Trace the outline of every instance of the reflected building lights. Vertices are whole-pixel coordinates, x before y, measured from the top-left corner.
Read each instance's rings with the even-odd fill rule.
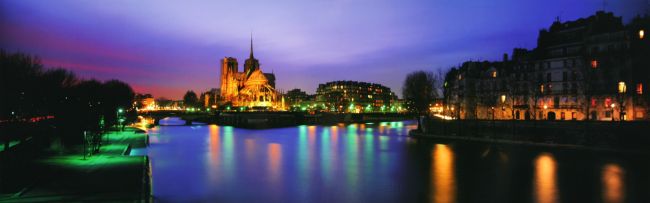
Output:
[[[222,145],[223,149],[223,153],[221,158],[223,159],[223,167],[226,169],[227,177],[233,178],[234,177],[235,169],[235,159],[234,148],[233,127],[231,126],[224,126],[223,137],[223,141]]]
[[[298,160],[297,159],[298,165],[298,175],[300,178],[300,184],[303,192],[308,190],[311,185],[310,182],[310,177],[311,167],[313,160],[312,155],[313,154],[309,151],[314,149],[309,146],[307,131],[307,126],[302,125],[298,127],[299,131],[298,138],[298,152],[297,156]],[[305,193],[301,193],[302,195],[306,195]]]
[[[456,189],[454,167],[454,154],[450,147],[446,145],[440,144],[436,144],[432,152],[432,161],[430,181],[431,185],[431,201],[439,203],[448,203],[455,202],[456,198]]]
[[[330,132],[328,128],[323,128],[323,130],[321,136],[320,146],[321,152],[320,151],[321,171],[322,173],[325,181],[327,182],[331,181],[333,167],[330,165],[334,162],[333,157],[337,157],[332,154],[331,148],[332,148],[330,140]]]
[[[359,178],[358,157],[358,135],[356,129],[356,124],[352,124],[348,126],[347,131],[346,140],[347,138],[346,149],[346,161],[345,166],[347,185],[350,189],[349,191],[353,194],[358,191],[357,190]]]
[[[603,202],[608,203],[619,203],[624,202],[625,193],[624,180],[624,171],[619,165],[615,164],[608,164],[603,167],[602,172],[602,186]]]
[[[535,161],[534,166],[535,170],[534,193],[536,202],[541,203],[551,203],[558,202],[557,183],[557,171],[556,162],[553,156],[547,153],[544,153],[539,155]]]
[[[316,126],[308,126],[308,136],[309,140],[310,148],[313,148],[314,144],[315,146],[316,136],[315,138],[316,134]]]
[[[374,144],[374,136],[372,132],[372,128],[368,128],[368,129],[365,134],[364,141],[363,139],[364,145],[364,163],[365,163],[364,167],[368,169],[372,169],[374,166],[374,158],[375,154],[373,153],[374,149],[373,150]],[[374,170],[370,170],[368,171],[372,171]]]
[[[253,139],[246,139],[244,140],[246,157],[248,161],[253,161],[255,157],[255,140]]]
[[[333,147],[336,148],[338,144],[338,127],[336,126],[332,126],[331,129],[331,138],[333,143]],[[332,149],[335,151],[336,151],[336,149]]]
[[[215,125],[210,125],[209,128],[209,163],[211,170],[208,171],[208,175],[212,181],[216,181],[217,176],[219,168],[220,168],[220,147],[219,126]]]
[[[281,164],[282,152],[281,145],[277,143],[270,143],[269,142],[267,151],[269,163],[269,172],[271,180],[275,181],[279,181],[279,179],[281,175],[281,168],[280,170]]]

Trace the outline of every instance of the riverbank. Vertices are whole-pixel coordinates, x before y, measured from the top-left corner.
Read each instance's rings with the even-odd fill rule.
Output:
[[[584,122],[566,121],[562,122],[546,121],[500,121],[478,120],[442,120],[437,119],[424,121],[422,131],[410,131],[409,135],[422,138],[442,139],[492,143],[526,145],[569,148],[573,148],[616,151],[643,152],[648,152],[647,147],[650,143],[650,137],[640,132],[648,132],[650,125],[646,122],[627,122],[623,123],[613,122]]]
[[[149,160],[147,156],[128,156],[128,151],[132,148],[147,147],[147,134],[136,128],[127,128],[123,131],[113,131],[104,135],[105,140],[99,151],[91,156],[84,157],[82,146],[70,153],[40,157],[29,161],[24,171],[10,171],[10,173],[28,173],[27,176],[31,176],[27,186],[15,193],[0,195],[0,202],[38,202],[119,201],[149,202],[151,198]]]

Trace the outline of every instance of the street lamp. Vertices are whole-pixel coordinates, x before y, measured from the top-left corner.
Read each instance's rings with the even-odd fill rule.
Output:
[[[625,103],[624,98],[626,91],[626,86],[625,82],[622,81],[618,83],[619,102],[620,106],[619,107],[619,121],[623,121],[625,117],[625,112],[624,105]]]
[[[644,30],[639,30],[638,35],[639,35],[639,39],[644,39]]]
[[[614,112],[614,108],[616,107],[615,103],[611,103],[613,104],[610,104],[610,108],[612,109],[612,116],[611,114],[612,118],[612,121],[614,121],[614,114],[613,116]]]
[[[116,118],[118,122],[118,127],[119,129],[121,124],[122,126],[122,122],[125,120],[123,119],[122,119],[120,115],[125,111],[121,108],[118,108],[116,115]]]

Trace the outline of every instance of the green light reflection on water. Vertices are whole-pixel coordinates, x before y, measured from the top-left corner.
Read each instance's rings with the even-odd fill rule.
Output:
[[[358,187],[359,176],[358,169],[358,137],[356,124],[348,125],[347,129],[346,158],[347,156],[346,163],[346,175],[347,185],[352,197],[357,191]]]
[[[307,135],[307,125],[302,125],[298,127],[298,152],[297,156],[298,160],[297,159],[298,165],[298,173],[300,181],[300,185],[301,185],[299,194],[306,197],[308,194],[305,192],[309,191],[310,184],[310,177],[309,173],[311,169],[310,166],[311,166],[310,162],[313,160],[309,156],[309,146]]]
[[[323,128],[322,134],[321,137],[321,144],[320,148],[321,150],[320,154],[321,158],[321,171],[323,174],[324,179],[327,184],[331,181],[331,177],[332,169],[331,164],[332,160],[331,159],[332,155],[331,152],[330,133],[328,128]]]
[[[234,145],[233,131],[233,127],[231,126],[224,126],[223,129],[224,129],[223,138],[223,155],[222,157],[224,161],[223,167],[224,167],[228,178],[234,178],[235,168]]]

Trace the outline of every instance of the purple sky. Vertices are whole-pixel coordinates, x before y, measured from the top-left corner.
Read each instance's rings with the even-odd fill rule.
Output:
[[[404,76],[411,71],[445,69],[471,59],[491,60],[498,59],[516,47],[534,48],[539,29],[546,28],[559,16],[562,21],[586,17],[603,8],[603,0],[547,0],[543,1],[501,0],[480,1],[472,0],[443,0],[401,1],[385,0],[263,1],[165,1],[143,0],[128,1],[40,0],[1,0],[0,5],[0,48],[10,51],[19,51],[39,56],[47,66],[60,66],[71,69],[84,78],[117,79],[130,83],[137,92],[152,93],[156,97],[179,99],[189,89],[200,92],[219,85],[219,60],[226,56],[237,57],[241,69],[248,54],[250,32],[254,34],[255,56],[260,60],[262,71],[276,73],[277,89],[286,91],[295,87],[313,94],[319,83],[335,80],[355,80],[384,84],[400,95]],[[606,10],[623,17],[626,22],[634,15],[645,12],[648,7],[646,0],[607,1]]]

